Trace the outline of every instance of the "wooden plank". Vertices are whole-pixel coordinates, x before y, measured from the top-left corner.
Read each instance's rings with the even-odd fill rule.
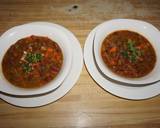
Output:
[[[68,128],[77,127],[87,127],[96,128],[100,127],[115,128],[160,128],[160,97],[156,97],[148,100],[138,101],[125,100],[114,96],[100,88],[92,79],[89,75],[85,67],[84,67],[78,82],[66,96],[56,102],[46,106],[38,108],[34,108],[28,109],[15,107],[4,102],[5,101],[0,100],[0,128],[26,128],[30,127],[39,128],[45,128],[64,127]],[[80,0],[32,0],[28,1],[24,0],[0,0],[0,34],[1,34],[8,29],[14,26],[34,21],[47,21],[60,24],[72,31],[77,37],[80,42],[82,47],[89,32],[98,24],[114,18],[133,18],[143,20],[151,23],[160,29],[160,0],[146,0],[142,1],[138,0],[87,0],[84,1]]]

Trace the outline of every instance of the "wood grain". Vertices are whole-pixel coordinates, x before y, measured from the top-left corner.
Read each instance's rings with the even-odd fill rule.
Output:
[[[107,128],[160,128],[160,97],[156,97],[151,99],[140,101],[135,101],[127,100],[116,97],[105,91],[95,83],[89,75],[85,67],[83,67],[83,70],[79,79],[76,84],[67,95],[56,102],[46,106],[38,108],[32,108],[28,109],[15,107],[4,102],[5,101],[0,100],[0,128],[54,128],[58,127],[73,128],[81,127],[100,128],[104,127]],[[98,24],[114,18],[133,18],[143,20],[151,23],[160,29],[160,0],[142,0],[144,1],[136,0],[66,0],[29,0],[0,0],[0,34],[12,27],[18,25],[34,21],[47,21],[57,23],[63,25],[74,33],[80,41],[82,48],[83,48],[85,40],[89,32]]]

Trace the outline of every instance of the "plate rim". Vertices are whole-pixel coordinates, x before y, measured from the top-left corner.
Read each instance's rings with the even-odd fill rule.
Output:
[[[148,87],[130,87],[119,85],[118,85],[107,80],[102,77],[99,73],[99,72],[94,72],[95,65],[93,69],[93,63],[90,64],[91,60],[90,58],[92,58],[93,61],[93,56],[88,56],[92,54],[88,53],[89,49],[88,49],[92,43],[91,43],[93,39],[89,39],[92,38],[93,38],[94,33],[98,27],[100,25],[98,25],[93,29],[91,30],[86,39],[84,47],[84,59],[85,65],[87,69],[88,72],[94,81],[101,87],[106,91],[118,97],[119,97],[130,100],[142,100],[151,98],[159,95],[160,93],[158,90],[160,90],[160,85],[157,86],[157,84],[146,86]],[[88,66],[90,65],[88,64],[92,65],[92,66]],[[121,92],[119,91],[123,91],[123,93]],[[150,92],[150,94],[147,93]],[[137,93],[138,95],[138,96],[136,95]],[[105,81],[106,83],[103,82]],[[98,75],[96,74],[98,73]],[[156,88],[155,87],[156,85]]]
[[[68,82],[68,86],[66,86],[67,83],[63,83],[65,84],[65,86],[61,86],[56,90],[57,92],[57,94],[54,93],[56,92],[53,92],[49,94],[43,96],[31,98],[20,98],[11,97],[4,95],[0,94],[0,98],[6,102],[12,105],[19,107],[30,108],[34,108],[44,106],[54,102],[58,100],[67,94],[72,88],[78,80],[82,71],[83,65],[83,54],[82,49],[80,43],[74,34],[66,28],[60,25],[56,27],[58,27],[62,28],[65,33],[72,38],[73,44],[74,45],[78,48],[79,54],[74,54],[75,58],[74,56],[75,59],[78,57],[80,58],[78,60],[80,61],[79,64],[78,62],[79,66],[78,68],[76,61],[77,63],[77,60],[75,60],[76,66],[73,68],[77,70],[77,74],[74,73],[70,74],[71,79],[72,77],[72,83],[70,79],[68,81],[70,84]],[[46,25],[53,26],[51,25],[55,23],[53,23],[41,21],[36,21],[38,22],[31,22],[34,24],[36,23]],[[37,101],[37,103],[33,103],[33,102],[29,104],[25,103],[22,99],[28,100],[29,99],[31,101],[34,99],[34,101]],[[52,95],[56,95],[56,98],[54,96],[54,100]],[[73,51],[77,53],[77,50]],[[62,93],[58,93],[59,90]],[[42,99],[43,103],[39,101],[41,101]],[[74,80],[73,78],[74,76]],[[64,82],[66,82],[65,80]],[[19,99],[19,103],[18,101]],[[73,69],[72,70],[73,72]]]

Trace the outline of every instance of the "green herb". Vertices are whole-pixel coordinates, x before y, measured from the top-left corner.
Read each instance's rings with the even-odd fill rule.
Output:
[[[32,66],[30,66],[34,63],[36,63],[42,60],[43,57],[42,54],[38,53],[27,53],[26,58],[25,56],[25,60],[28,61],[22,65],[22,67],[23,71],[27,73],[32,71]]]
[[[130,57],[129,56],[127,51],[122,51],[121,54],[126,58]]]
[[[32,69],[30,65],[29,67],[29,63],[26,63],[22,65],[23,71],[27,73],[31,71],[32,71]]]
[[[123,56],[128,59],[129,59],[129,61],[133,62],[137,61],[138,57],[142,55],[141,51],[136,48],[135,46],[135,42],[129,39],[128,40],[127,45],[127,49],[128,50],[124,51],[121,52],[122,56]]]
[[[29,62],[30,63],[35,63],[41,61],[42,57],[43,56],[39,53],[27,53],[26,58],[25,56],[25,60]]]

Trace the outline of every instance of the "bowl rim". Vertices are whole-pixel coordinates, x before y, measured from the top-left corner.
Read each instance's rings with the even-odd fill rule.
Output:
[[[159,60],[160,54],[156,51],[159,51],[160,49],[160,45],[158,46],[157,42],[158,38],[160,41],[160,31],[155,27],[151,24],[143,21],[132,19],[114,19],[105,22],[99,25],[95,33],[95,39],[93,45],[93,51],[95,56],[95,60],[99,69],[100,69],[103,74],[107,76],[107,77],[117,81],[120,82],[133,85],[140,85],[151,84],[156,82],[160,80],[160,74],[158,77],[158,71],[160,71],[160,66],[157,65],[160,64],[160,58]],[[143,77],[137,78],[127,78],[120,76],[117,74],[112,72],[104,63],[101,56],[101,46],[103,42],[103,41],[107,35],[118,30],[127,30],[136,32],[145,37],[152,45],[156,53],[157,60],[154,68],[150,73]],[[148,34],[150,34],[153,36],[149,36],[148,38]],[[154,75],[154,77],[152,77],[150,76]],[[157,46],[159,47],[155,47],[155,45]],[[157,75],[154,74],[157,73]],[[147,31],[150,30],[149,32]],[[99,52],[96,52],[97,51]]]
[[[49,82],[44,86],[37,88],[23,88],[16,86],[12,85],[11,83],[7,81],[3,74],[2,70],[1,69],[0,74],[0,80],[1,84],[0,87],[0,91],[8,94],[15,95],[21,95],[19,96],[26,95],[34,95],[41,94],[49,92],[58,88],[65,79],[70,69],[72,61],[72,56],[71,47],[69,43],[70,41],[69,37],[58,27],[56,27],[61,25],[56,24],[52,24],[52,26],[48,26],[41,24],[40,24],[33,22],[35,24],[29,23],[28,23],[21,25],[16,26],[11,28],[5,32],[0,36],[0,42],[2,42],[6,40],[10,40],[11,37],[16,40],[16,41],[8,43],[9,44],[3,43],[0,44],[1,46],[5,45],[9,47],[7,49],[3,49],[4,54],[2,54],[0,58],[0,61],[1,63],[4,56],[4,55],[10,46],[16,42],[19,39],[33,35],[42,36],[44,35],[46,38],[46,36],[57,43],[61,49],[63,54],[63,63],[60,71],[56,77],[57,78],[55,78]],[[21,38],[17,38],[16,35],[20,31],[24,31]],[[30,33],[30,34],[26,32],[28,30],[34,33]],[[2,69],[2,66],[1,64],[0,67]],[[60,41],[55,41],[57,40],[62,40]],[[2,84],[2,83],[6,85],[5,86],[3,85]],[[56,40],[53,38],[57,38]]]

